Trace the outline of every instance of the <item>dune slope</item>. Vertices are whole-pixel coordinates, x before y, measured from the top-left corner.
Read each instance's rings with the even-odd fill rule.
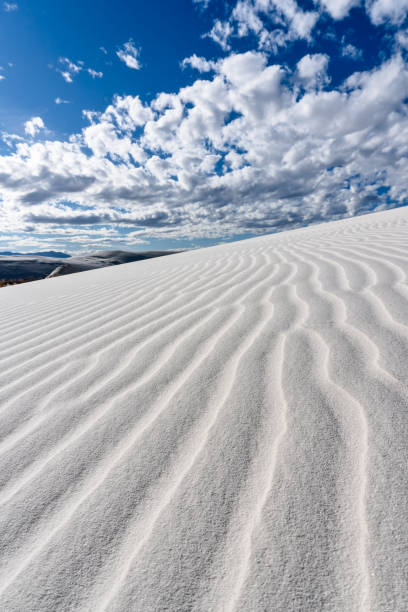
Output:
[[[406,611],[408,607],[408,512],[407,495],[408,385],[408,212],[406,208],[157,259],[1,289],[0,410],[0,609],[10,611],[246,611]]]

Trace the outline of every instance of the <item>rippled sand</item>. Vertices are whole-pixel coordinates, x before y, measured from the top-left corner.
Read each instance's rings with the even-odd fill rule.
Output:
[[[200,611],[204,612],[373,611],[405,612],[408,608],[408,473],[408,212],[405,208],[177,255],[0,289],[0,609],[6,611]]]

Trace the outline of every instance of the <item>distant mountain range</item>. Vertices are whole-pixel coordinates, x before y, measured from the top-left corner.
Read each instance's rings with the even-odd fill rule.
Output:
[[[46,253],[23,253],[25,254],[6,252],[0,253],[0,284],[4,285],[42,279],[74,273],[109,266],[122,264],[176,253],[176,251],[151,251],[135,252],[116,250],[110,251],[101,251],[87,255],[73,256],[51,251]]]
[[[0,252],[0,256],[22,255],[25,256],[37,256],[57,258],[69,258],[72,257],[68,254],[61,252],[54,251],[36,252],[23,253],[17,252],[3,251],[5,252]]]

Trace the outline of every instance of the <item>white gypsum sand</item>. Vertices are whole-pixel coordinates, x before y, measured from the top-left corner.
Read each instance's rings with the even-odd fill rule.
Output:
[[[408,207],[163,258],[0,289],[0,610],[21,612],[72,611],[263,611],[407,612],[408,606],[407,410],[408,406]]]

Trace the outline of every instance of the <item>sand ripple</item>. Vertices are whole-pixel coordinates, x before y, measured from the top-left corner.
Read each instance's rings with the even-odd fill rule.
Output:
[[[7,611],[214,611],[219,612],[280,611],[405,612],[408,608],[408,506],[407,501],[408,417],[408,209],[401,209],[192,252],[2,289],[0,295],[0,609]]]

